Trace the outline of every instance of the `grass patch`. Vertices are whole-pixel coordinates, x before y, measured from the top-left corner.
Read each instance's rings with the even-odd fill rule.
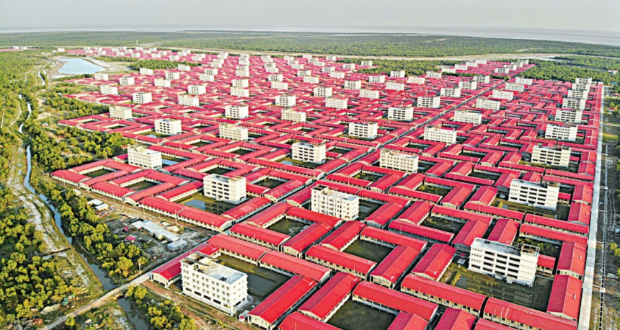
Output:
[[[345,252],[365,259],[367,259],[379,263],[393,250],[389,247],[358,239],[343,251]]]
[[[232,171],[233,170],[228,168],[217,166],[210,169],[207,171],[204,172],[206,173],[213,174],[217,174],[222,175],[228,173]]]
[[[353,177],[353,178],[365,180],[373,182],[375,182],[380,179],[384,176],[383,174],[367,172],[361,171],[363,172],[361,172]]]
[[[520,237],[514,242],[521,244],[526,244],[539,247],[540,249],[540,254],[546,255],[551,257],[558,258],[561,250],[561,246],[555,244],[529,239],[531,238]]]
[[[216,200],[208,197],[200,193],[196,193],[186,198],[179,202],[179,203],[212,213],[220,215],[235,207],[237,205],[221,201]]]
[[[126,187],[127,188],[137,191],[139,191],[147,189],[155,186],[159,184],[160,183],[154,183],[150,181],[144,180],[133,184]]]
[[[419,191],[424,192],[441,196],[444,196],[450,192],[450,189],[440,187],[436,186],[432,186],[423,184],[415,190]]]
[[[441,218],[428,217],[420,224],[423,226],[457,234],[465,224]]]
[[[476,171],[472,171],[469,175],[470,177],[474,177],[484,179],[496,181],[501,176],[498,174],[491,174],[483,172]]]
[[[361,199],[359,201],[359,215],[358,220],[363,220],[365,219],[374,212],[380,207],[383,206],[381,205],[383,204],[367,200]]]
[[[162,160],[163,166],[167,166],[174,165],[182,161],[183,161],[183,159],[175,157],[169,156],[162,154]]]
[[[235,149],[237,150],[232,151],[232,153],[243,156],[244,155],[252,152],[256,150],[241,148]]]
[[[300,233],[303,229],[307,227],[307,225],[301,222],[285,218],[268,227],[268,229],[284,234],[288,235],[292,237]]]
[[[94,178],[107,174],[112,173],[113,171],[105,169],[100,169],[98,170],[86,173],[84,174],[87,176]]]
[[[345,154],[351,151],[351,149],[335,147],[336,148],[329,149],[330,152],[335,152],[341,154]]]
[[[555,211],[531,206],[512,202],[508,201],[504,199],[497,198],[493,201],[492,206],[498,207],[511,210],[537,215],[547,217],[552,219],[567,220],[570,209],[570,206],[566,205],[558,205]]]
[[[248,293],[259,300],[263,300],[267,297],[287,281],[289,280],[289,277],[272,271],[226,255],[222,255],[219,259],[222,265],[235,269],[248,275]]]
[[[192,143],[190,143],[190,145],[198,147],[200,147],[211,144],[213,143],[209,141],[208,142],[200,140],[199,141]]]
[[[344,330],[382,330],[387,329],[395,317],[394,315],[351,300],[349,300],[340,308],[328,322],[330,324]]]
[[[310,169],[318,168],[321,164],[306,162],[301,161],[293,159],[289,157],[284,157],[277,162],[279,162],[288,165],[292,165]]]
[[[264,179],[254,183],[253,184],[269,188],[274,188],[279,186],[285,183],[284,181],[270,178],[266,178]]]

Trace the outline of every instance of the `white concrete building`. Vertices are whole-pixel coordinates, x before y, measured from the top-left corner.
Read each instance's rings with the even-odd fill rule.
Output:
[[[143,104],[152,102],[152,94],[149,92],[137,92],[139,93],[134,93],[132,96],[132,103]]]
[[[282,90],[288,90],[289,86],[288,87],[288,83],[279,81],[272,81],[271,84],[271,89]]]
[[[440,72],[427,71],[426,74],[426,78],[437,79],[441,79],[442,77],[442,73]]]
[[[248,276],[244,273],[217,263],[210,257],[199,252],[195,252],[181,260],[181,270],[184,294],[232,315],[236,314],[238,308],[245,304],[248,298]]]
[[[405,89],[405,84],[401,83],[391,82],[387,82],[385,85],[385,89],[387,90],[391,90],[402,91]]]
[[[348,105],[348,99],[339,99],[333,98],[329,97],[331,98],[326,98],[325,105],[325,107],[330,108],[343,109],[347,109]]]
[[[206,85],[188,85],[188,93],[194,95],[199,95],[206,94]]]
[[[303,82],[305,83],[314,84],[318,84],[320,82],[319,77],[308,76],[304,76],[303,78]]]
[[[140,68],[139,71],[140,75],[153,75],[154,73],[155,72],[151,69],[145,68]]]
[[[333,88],[331,87],[318,86],[313,89],[313,96],[318,97],[322,97],[327,98],[332,97],[333,92]]]
[[[403,171],[409,173],[416,173],[418,170],[418,166],[419,158],[417,155],[413,155],[404,153],[400,153],[395,150],[389,149],[381,149],[380,154],[380,167],[398,170]]]
[[[165,79],[168,80],[173,80],[180,79],[180,73],[178,72],[167,71],[166,73],[165,71]]]
[[[562,108],[566,108],[578,110],[584,110],[586,105],[586,99],[572,98],[564,98],[562,104]]]
[[[109,110],[109,114],[110,118],[120,119],[127,120],[132,119],[132,109],[127,107],[115,106],[110,106]]]
[[[362,123],[360,122],[350,122],[348,126],[348,135],[368,139],[373,139],[377,137],[378,124],[375,122]]]
[[[124,86],[134,85],[135,83],[135,78],[133,77],[128,76],[124,76],[119,79],[119,85]]]
[[[157,119],[154,121],[155,131],[157,133],[167,135],[174,135],[182,133],[182,127],[181,120],[165,118],[166,119]]]
[[[360,66],[369,67],[373,66],[373,61],[371,60],[363,60],[362,62],[361,60]],[[336,59],[332,60],[335,61],[336,61]]]
[[[357,90],[361,89],[361,81],[359,80],[355,81],[345,81],[343,87],[345,89],[350,89]]]
[[[416,84],[425,84],[425,79],[424,77],[410,76],[409,76],[407,80],[407,83]]]
[[[292,107],[296,105],[296,96],[292,95],[278,95],[280,96],[276,96],[274,101],[276,106],[288,107]]]
[[[532,163],[542,164],[565,167],[568,167],[570,160],[571,152],[571,148],[566,146],[559,147],[549,147],[538,144],[533,147],[531,158]]]
[[[118,95],[118,88],[117,86],[105,85],[100,85],[100,93],[104,95]]]
[[[184,106],[191,106],[195,107],[199,106],[199,99],[197,96],[187,95],[179,95],[178,98],[178,104]]]
[[[478,82],[476,83],[480,83],[489,84],[490,82],[490,76],[475,76],[474,78],[473,76],[473,81]]]
[[[583,99],[587,100],[589,95],[589,91],[585,90],[574,90],[572,89],[568,91],[568,99]]]
[[[340,192],[323,185],[318,185],[313,187],[311,193],[311,209],[312,211],[337,217],[346,221],[351,221],[357,219],[359,215],[359,197],[355,195]]]
[[[233,140],[246,141],[248,140],[248,129],[244,127],[233,124],[219,124],[219,137],[221,138]]]
[[[459,88],[441,88],[440,92],[440,96],[451,97],[457,98],[461,97],[461,89]]]
[[[463,90],[476,90],[477,88],[477,82],[473,81],[460,81],[458,85],[459,88]]]
[[[361,98],[378,99],[379,99],[380,94],[378,90],[361,89],[359,93],[359,97]]]
[[[105,81],[109,80],[109,77],[107,73],[96,72],[94,75],[95,80],[101,80]]]
[[[454,116],[453,121],[458,122],[471,123],[476,125],[480,125],[482,122],[482,114],[477,112],[464,110],[456,110]]]
[[[546,128],[545,138],[550,139],[554,139],[564,141],[576,141],[578,128],[576,125],[558,125],[548,124]]]
[[[405,70],[395,70],[390,72],[390,77],[395,78],[405,78],[406,74]]]
[[[495,241],[491,241],[481,238],[475,238],[471,246],[468,270],[477,272],[489,275],[504,280],[509,283],[517,283],[530,286],[534,284],[539,254],[539,247],[528,245],[526,244],[514,246],[504,244]]]
[[[334,67],[329,66],[329,68],[327,65],[326,67],[322,67],[321,70],[322,73],[331,73],[336,71],[336,68]]]
[[[180,71],[191,71],[191,66],[183,64],[178,64],[177,69]]]
[[[560,121],[572,123],[581,123],[583,119],[583,110],[565,109],[557,109],[556,113],[555,118],[556,121]]]
[[[233,79],[231,83],[232,88],[233,87],[242,88],[248,88],[249,86],[249,80],[247,79]]]
[[[531,79],[525,78],[517,77],[516,76],[515,81],[516,84],[531,85],[533,84],[533,79]]]
[[[171,82],[172,81],[161,78],[158,78],[154,79],[154,86],[157,87],[161,87],[170,88],[171,86]]]
[[[218,201],[222,201],[234,204],[238,204],[242,202],[246,199],[246,178],[240,176],[231,178],[223,175],[215,174],[211,174],[204,177],[203,181],[204,185],[204,195]]]
[[[521,84],[513,83],[505,83],[504,88],[505,90],[510,91],[514,91],[523,92],[525,89],[525,85]]]
[[[216,68],[205,68],[204,71],[205,74],[212,76],[214,76],[218,74],[218,69]]]
[[[514,95],[513,93],[509,91],[493,90],[492,93],[491,97],[497,99],[513,100]]]
[[[297,73],[297,77],[304,77],[313,75],[311,70],[303,70],[303,66],[302,65],[298,65],[297,68],[301,67]]]
[[[156,151],[148,149],[143,146],[139,145],[131,145],[127,147],[128,153],[128,161],[129,165],[138,166],[142,168],[151,169],[157,169],[162,167],[162,157],[161,152]]]
[[[478,98],[476,101],[476,108],[483,109],[489,109],[497,111],[500,110],[501,103],[498,101],[491,100],[484,98]]]
[[[293,143],[292,148],[292,158],[296,160],[307,162],[316,163],[323,163],[326,158],[326,147],[325,143],[311,143],[303,141]]]
[[[284,78],[283,74],[270,74],[267,79],[270,83],[271,82],[277,81],[282,82]]]
[[[449,144],[455,144],[456,142],[457,134],[456,130],[448,129],[443,129],[439,127],[431,125],[427,125],[424,129],[424,140],[442,142]]]
[[[299,122],[306,122],[306,113],[302,111],[297,111],[290,109],[283,109],[281,112],[281,119],[286,121]]]
[[[441,97],[439,96],[421,96],[417,98],[417,103],[415,104],[419,107],[432,108],[438,108],[440,107],[440,103]]]
[[[246,105],[227,105],[229,106],[225,106],[225,117],[237,119],[243,119],[248,117],[249,111],[249,107]]]
[[[526,205],[554,210],[557,208],[557,204],[559,191],[559,183],[555,182],[547,182],[543,181],[539,183],[515,179],[511,182],[509,196],[509,201],[512,202]]]
[[[331,73],[330,71],[330,77],[333,78],[340,79],[344,79],[345,77],[345,73],[343,72],[332,71]]]
[[[205,73],[201,73],[203,74],[199,74],[199,80],[207,82],[213,82],[215,81],[215,77],[212,75],[207,74]]]
[[[236,87],[231,87],[230,92],[231,96],[241,97],[248,98],[250,94],[248,89]]]
[[[391,120],[404,121],[412,121],[413,119],[413,113],[414,115],[413,107],[409,106],[407,107],[389,107],[388,109],[388,113],[387,118]]]
[[[346,70],[355,70],[356,66],[354,63],[344,63],[342,66],[343,69]]]
[[[386,77],[385,75],[371,75],[369,76],[368,77],[368,82],[371,83],[385,83]]]

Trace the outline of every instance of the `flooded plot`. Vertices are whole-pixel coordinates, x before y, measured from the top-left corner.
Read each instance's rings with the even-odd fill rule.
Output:
[[[164,155],[162,153],[162,160],[163,166],[167,166],[174,165],[182,161],[184,161],[185,160],[180,158]]]
[[[308,226],[301,222],[285,218],[270,226],[268,229],[284,234],[288,235],[292,237],[298,234]]]
[[[220,215],[235,207],[237,205],[221,201],[216,200],[203,195],[199,193],[195,193],[187,198],[182,200],[177,203],[179,203],[212,213]]]
[[[420,224],[422,225],[431,228],[437,229],[456,234],[459,232],[464,225],[464,223],[461,223],[444,219],[442,218],[437,218],[429,217]]]
[[[133,189],[131,190],[139,191],[147,189],[157,185],[159,184],[149,181],[144,180],[128,186],[125,188]]]
[[[359,202],[359,210],[360,208],[358,220],[362,220],[366,219],[366,218],[380,207],[383,205],[380,203],[375,202],[367,200],[360,199]]]
[[[396,316],[394,315],[354,301],[348,300],[334,315],[328,322],[330,324],[344,330],[382,330],[387,329]]]
[[[100,169],[98,170],[86,173],[85,174],[85,175],[90,177],[93,178],[97,177],[110,173],[114,172],[106,169]]]
[[[313,169],[320,166],[322,164],[306,162],[295,160],[289,157],[284,157],[281,159],[277,161],[279,162],[288,165],[293,165],[302,167],[310,169]]]
[[[344,251],[344,252],[363,258],[379,263],[393,250],[388,247],[381,245],[375,244],[371,242],[365,241],[358,239],[347,248]]]
[[[254,183],[256,185],[257,185],[269,188],[274,188],[279,186],[285,183],[284,181],[275,179],[267,178],[264,179]]]

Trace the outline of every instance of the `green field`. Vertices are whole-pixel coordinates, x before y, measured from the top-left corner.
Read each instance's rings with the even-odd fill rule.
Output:
[[[363,258],[379,263],[393,250],[385,246],[376,244],[371,242],[365,241],[358,239],[345,249],[344,252]]]
[[[268,229],[284,234],[288,235],[292,237],[300,233],[303,229],[307,227],[307,225],[301,222],[285,218],[270,226]]]
[[[344,330],[382,330],[387,329],[392,321],[394,320],[395,316],[391,314],[351,300],[349,300],[340,308],[328,322],[330,324]]]

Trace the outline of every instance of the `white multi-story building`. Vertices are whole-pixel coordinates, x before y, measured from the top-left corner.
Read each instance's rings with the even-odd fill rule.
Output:
[[[115,106],[110,106],[109,110],[109,114],[110,118],[121,119],[125,120],[132,119],[132,109],[127,107]]]
[[[490,99],[482,98],[478,98],[476,101],[476,108],[483,109],[489,109],[497,111],[500,110],[500,101],[488,100]]]
[[[231,83],[232,88],[233,87],[242,88],[248,88],[249,86],[249,80],[247,79],[233,79]]]
[[[348,126],[348,135],[368,139],[373,139],[377,137],[378,125],[376,122],[370,122],[366,123],[358,122],[350,122]]]
[[[212,76],[214,76],[218,74],[218,69],[216,68],[205,68],[204,71],[205,74]]]
[[[248,98],[250,94],[249,93],[249,89],[242,88],[236,87],[231,87],[230,92],[231,96],[242,97]]]
[[[558,125],[548,124],[546,128],[545,138],[550,139],[555,139],[565,141],[576,141],[578,128],[576,125]]]
[[[585,90],[572,90],[572,89],[568,91],[568,98],[571,99],[571,98],[578,99],[585,99],[587,100],[589,95],[589,91]]]
[[[289,88],[288,83],[279,81],[272,81],[271,84],[271,88],[273,89],[282,90],[286,90]]]
[[[178,98],[178,104],[184,106],[191,106],[195,107],[199,106],[199,99],[197,96],[187,95],[179,95]]]
[[[104,95],[118,95],[118,89],[116,86],[108,85],[100,85],[100,93]]]
[[[504,67],[496,68],[494,69],[494,73],[501,74],[511,74],[509,73],[513,70],[512,69],[510,66],[506,66]]]
[[[194,95],[199,95],[206,94],[206,85],[188,85],[188,93]]]
[[[419,107],[432,108],[438,108],[440,107],[440,103],[441,97],[439,96],[421,96],[417,98],[417,104],[415,104]]]
[[[407,80],[407,83],[416,84],[425,84],[425,79],[424,77],[410,76],[409,76]]]
[[[332,71],[330,73],[330,77],[333,78],[339,79],[343,79],[345,78],[345,74],[344,72]]]
[[[576,78],[575,81],[576,84],[591,84],[592,82],[592,78]]]
[[[455,67],[442,67],[441,70],[442,73],[447,73],[456,74],[457,72],[457,68]]]
[[[413,119],[413,113],[414,115],[413,107],[409,106],[407,107],[389,107],[388,109],[388,113],[387,118],[391,120],[404,121],[412,121]]]
[[[371,75],[369,76],[368,77],[368,82],[371,83],[385,83],[386,77],[385,75]]]
[[[344,82],[343,88],[346,89],[350,89],[357,90],[361,89],[361,82],[360,80],[352,81],[348,81],[348,80]]]
[[[542,164],[565,167],[568,167],[570,160],[571,152],[571,148],[566,146],[560,147],[549,147],[538,144],[533,147],[531,158],[532,163]]]
[[[505,90],[510,91],[514,91],[523,92],[525,89],[525,85],[521,84],[513,83],[505,83],[504,88]]]
[[[173,80],[180,79],[180,73],[178,72],[167,71],[166,73],[165,71],[165,79],[168,80]]]
[[[457,98],[461,97],[461,89],[459,88],[441,88],[440,92],[440,96],[451,97]]]
[[[248,277],[246,274],[220,264],[216,262],[210,257],[199,252],[193,253],[181,260],[181,274],[183,285],[183,293],[188,296],[210,305],[231,315],[236,314],[237,310],[247,302],[248,294]]]
[[[235,177],[229,177],[217,174],[211,174],[204,177],[203,181],[204,185],[204,195],[219,201],[223,201],[234,204],[238,204],[242,202],[246,199],[246,178],[241,176]]]
[[[359,93],[359,97],[361,98],[378,99],[380,95],[379,91],[374,90],[362,89],[361,89]]]
[[[502,243],[481,238],[475,238],[471,246],[468,270],[477,272],[489,275],[506,281],[509,283],[517,283],[530,286],[534,284],[539,254],[539,247],[524,244],[515,246],[507,245]]]
[[[139,73],[142,75],[153,75],[154,73],[155,72],[151,69],[145,68],[140,68]]]
[[[481,114],[477,112],[464,110],[456,110],[454,116],[453,121],[458,122],[470,123],[474,124],[479,125],[482,123],[482,114]]]
[[[303,82],[305,83],[314,84],[318,84],[320,82],[319,77],[308,76],[304,76],[303,78]]]
[[[473,76],[473,81],[477,82],[478,83],[482,83],[486,84],[490,83],[490,76],[475,76],[474,78]]]
[[[418,170],[418,166],[419,158],[417,155],[413,155],[404,153],[400,153],[394,150],[390,149],[381,149],[380,154],[380,166],[384,168],[394,169],[410,173],[416,173]]]
[[[180,71],[191,71],[191,66],[183,64],[178,64],[177,69]]]
[[[246,105],[227,105],[229,106],[225,106],[225,116],[229,118],[239,119],[243,119],[248,117],[249,113],[249,107]]]
[[[269,82],[273,82],[277,81],[282,82],[284,78],[283,74],[270,74],[267,79]]]
[[[360,65],[365,67],[369,67],[373,66],[373,61],[371,60],[365,60],[361,61]],[[336,59],[332,60],[335,61],[335,60]]]
[[[134,93],[132,96],[132,103],[143,104],[152,102],[152,94],[149,92],[137,92],[139,93]]]
[[[456,130],[448,129],[443,129],[439,127],[431,125],[427,125],[424,129],[424,140],[430,141],[443,142],[449,144],[456,144],[457,134]]]
[[[161,152],[145,148],[144,146],[138,145],[131,145],[127,147],[128,153],[128,163],[131,165],[149,169],[157,169],[162,167],[162,157]]]
[[[586,105],[586,99],[574,98],[564,98],[562,104],[562,108],[566,108],[578,110],[584,110]]]
[[[348,99],[339,99],[333,98],[329,97],[331,98],[326,98],[325,105],[325,107],[330,108],[343,109],[347,109],[348,105]]]
[[[533,84],[533,79],[517,77],[516,76],[515,81],[516,84],[531,85]]]
[[[104,73],[98,72],[94,74],[95,81],[96,80],[101,80],[105,81],[109,80],[109,77],[107,73]]]
[[[283,109],[281,112],[281,119],[286,121],[299,122],[306,122],[306,113],[302,111],[297,111],[290,109]]]
[[[233,124],[219,124],[219,137],[226,139],[244,141],[248,140],[248,129],[244,127]]]
[[[589,91],[591,87],[591,83],[584,82],[582,83],[576,83],[572,84],[572,88],[573,90],[584,91]]]
[[[296,160],[307,162],[316,163],[323,163],[326,158],[326,147],[325,143],[311,143],[303,141],[293,143],[292,148],[292,158]]]
[[[172,81],[161,78],[158,78],[154,79],[154,86],[157,87],[163,87],[170,88],[171,86],[171,82]]]
[[[135,83],[135,78],[133,77],[128,76],[124,76],[119,79],[119,85],[124,86],[134,85]]]
[[[344,63],[342,67],[345,70],[355,70],[356,66],[354,63]]]
[[[330,73],[335,72],[336,68],[335,67],[327,66],[326,67],[322,67],[321,70],[322,73]]]
[[[209,82],[213,82],[215,81],[215,77],[212,75],[207,74],[205,73],[201,73],[203,74],[199,74],[199,80]]]
[[[493,90],[492,93],[491,97],[497,99],[502,99],[509,100],[509,101],[513,99],[514,95],[513,93],[509,91]]]
[[[182,127],[181,120],[175,119],[163,118],[165,119],[157,119],[154,121],[155,131],[157,133],[167,135],[174,135],[182,133]]]
[[[476,90],[477,88],[477,82],[473,81],[460,81],[458,85],[459,88],[466,90]]]
[[[275,97],[275,105],[285,107],[292,107],[296,105],[296,96],[292,95],[280,95]]]
[[[331,87],[318,86],[313,89],[313,96],[318,97],[322,97],[327,98],[332,97],[333,92],[333,88]]]
[[[391,90],[402,91],[405,89],[405,84],[401,83],[393,82],[387,82],[385,85],[385,89],[387,90]]]
[[[390,72],[390,77],[395,78],[405,78],[406,74],[405,70],[395,70]]]
[[[557,121],[562,121],[572,123],[581,123],[583,118],[583,110],[565,109],[557,109],[555,117],[556,122]]]
[[[442,73],[440,72],[427,71],[426,74],[426,78],[437,79],[441,79],[442,77]]]
[[[509,196],[508,200],[512,202],[537,207],[554,210],[557,208],[557,204],[559,192],[559,183],[555,182],[547,182],[543,181],[539,183],[515,179],[511,182]]]
[[[355,195],[345,193],[333,190],[326,186],[322,185],[317,185],[311,189],[311,209],[312,211],[337,217],[346,221],[352,221],[359,217],[359,197]]]

